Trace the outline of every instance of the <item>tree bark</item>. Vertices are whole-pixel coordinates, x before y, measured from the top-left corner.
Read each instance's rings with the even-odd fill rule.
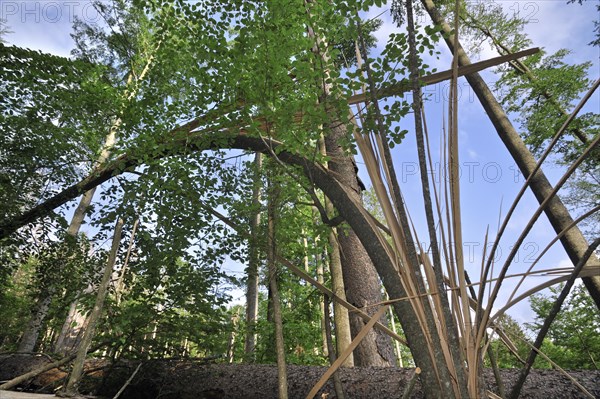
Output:
[[[343,271],[343,277],[347,300],[358,308],[368,307],[364,310],[371,316],[380,308],[372,305],[383,302],[381,286],[377,273],[369,256],[352,228],[338,229],[338,238]],[[348,134],[346,126],[338,120],[331,123],[329,129],[329,133],[325,138],[327,154],[331,159],[327,165],[334,175],[341,183],[350,188],[349,193],[357,202],[362,203],[353,157],[342,148],[340,143],[347,139]],[[354,351],[354,365],[359,366],[390,366],[395,363],[392,344],[390,337],[373,328]],[[361,331],[365,324],[364,320],[356,315],[350,315],[350,326],[353,338]]]
[[[258,275],[260,263],[259,251],[257,243],[261,216],[260,208],[261,204],[261,198],[260,194],[261,188],[261,181],[260,172],[262,168],[262,154],[258,151],[255,155],[254,166],[254,182],[252,197],[253,212],[250,223],[250,230],[252,237],[249,243],[249,262],[247,272],[246,313],[246,332],[244,350],[246,356],[248,360],[254,359],[255,346],[257,337],[256,332],[256,325],[258,314],[258,296],[259,280]]]
[[[321,328],[322,346],[322,351],[324,356],[328,357],[330,345],[329,346],[327,330],[329,326],[326,325],[326,320],[329,315],[329,309],[326,309],[326,301],[324,295],[320,301]],[[316,271],[318,284],[324,285],[324,263],[323,256],[320,250],[320,236],[315,236],[315,246],[318,252],[315,255]],[[317,223],[316,210],[314,206],[312,210],[313,216],[313,220]]]
[[[44,290],[40,295],[37,302],[35,304],[30,318],[18,346],[17,352],[33,352],[39,336],[44,321],[48,313],[53,296],[52,291]]]
[[[339,247],[335,230],[333,228],[329,233],[328,239],[330,244],[329,253],[329,265],[332,283],[332,290],[334,294],[344,300],[348,300],[346,295],[343,277],[343,271]],[[336,347],[337,353],[343,353],[352,341],[352,337],[350,321],[348,309],[344,308],[339,302],[334,302],[333,306],[334,310],[334,317],[336,341]],[[343,363],[343,367],[354,367],[354,353],[349,355]]]
[[[279,399],[288,399],[288,392],[287,369],[285,354],[285,348],[283,332],[283,324],[277,275],[276,250],[276,241],[275,237],[277,216],[276,209],[279,189],[271,186],[269,191],[268,206],[267,259],[270,299],[271,303],[273,320],[275,329],[275,343],[277,363],[278,385]],[[274,183],[270,181],[270,186]]]
[[[324,306],[324,314],[323,314],[325,330],[326,338],[326,344],[328,348],[328,352],[327,356],[329,360],[329,364],[332,365],[336,362],[336,355],[333,347],[332,336],[331,323],[329,309],[329,301],[327,296],[323,294]],[[345,395],[342,383],[339,374],[340,374],[337,370],[333,375],[334,387],[336,395],[336,399],[345,399]]]
[[[119,218],[116,225],[111,248],[103,276],[98,288],[95,305],[89,317],[88,325],[85,331],[80,345],[78,349],[76,358],[68,381],[63,391],[68,395],[75,395],[77,391],[77,386],[81,377],[85,360],[87,353],[95,334],[95,328],[97,323],[100,318],[115,263],[121,239],[123,225],[124,223],[122,218]]]
[[[517,164],[524,177],[528,179],[535,167],[536,161],[511,123],[508,117],[485,82],[478,73],[466,74],[466,78],[485,110],[501,139]],[[451,34],[452,30],[434,4],[432,0],[422,0],[422,3],[434,22],[442,27],[445,40],[450,50],[458,55],[458,61],[461,66],[471,65],[471,61],[460,44],[455,49],[454,42],[454,35]],[[578,227],[574,226],[561,238],[561,242],[570,259],[574,265],[582,258],[589,245]],[[569,226],[573,221],[566,207],[558,197],[554,196],[547,205],[544,211],[554,229],[557,234]],[[541,203],[551,194],[552,186],[542,171],[538,170],[530,181],[530,187],[538,202]],[[600,276],[582,278],[587,290],[600,310]],[[591,264],[598,263],[598,257],[593,255],[587,263]]]
[[[332,227],[328,235],[328,239],[329,247],[328,251],[329,259],[329,269],[331,277],[332,290],[337,297],[347,301],[345,286],[343,276],[343,270],[338,239],[337,229]],[[350,346],[352,339],[352,335],[348,309],[336,301],[333,302],[334,317],[334,321],[336,340],[336,349],[338,354],[344,352],[346,348]],[[334,213],[334,207],[330,200],[325,195],[325,209],[328,217],[333,217]],[[321,155],[326,156],[327,154],[324,137],[321,135],[318,145]],[[354,352],[344,360],[343,367],[354,367]],[[328,164],[324,165],[328,168]]]

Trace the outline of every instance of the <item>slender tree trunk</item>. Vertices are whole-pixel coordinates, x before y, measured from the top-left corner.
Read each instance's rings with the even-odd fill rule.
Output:
[[[89,318],[88,326],[83,335],[82,341],[78,349],[76,358],[68,381],[64,390],[67,395],[76,395],[77,391],[77,387],[83,372],[83,367],[87,353],[95,334],[95,328],[97,323],[100,318],[104,304],[113,270],[115,264],[121,238],[123,225],[124,223],[122,218],[119,218],[116,225],[111,248],[105,269],[97,292],[96,301]]]
[[[122,297],[124,289],[125,289],[124,284],[125,277],[128,267],[135,241],[135,237],[139,223],[139,219],[136,219],[133,225],[130,239],[126,255],[124,260],[123,265],[119,273],[119,276],[115,285],[115,298],[117,305],[120,304]]]
[[[228,342],[227,359],[228,363],[233,363],[234,359],[235,346],[236,338],[236,331],[239,319],[239,316],[236,312],[232,317],[231,319],[232,323],[232,330],[230,334]]]
[[[485,82],[478,73],[466,75],[467,80],[477,96],[494,126],[498,134],[517,164],[524,177],[528,179],[535,167],[536,161],[511,123],[508,117]],[[455,49],[454,42],[454,35],[451,34],[452,30],[434,4],[432,0],[422,0],[422,4],[436,24],[442,27],[445,41],[452,52],[458,53],[458,61],[461,66],[470,65],[471,61],[460,44]],[[589,245],[578,227],[574,225],[561,239],[564,248],[573,264],[577,264],[584,254]],[[554,196],[547,205],[544,211],[557,234],[574,222],[567,209],[558,196]],[[542,171],[538,170],[530,181],[530,187],[537,200],[541,203],[548,197],[552,190],[552,186]],[[587,289],[596,304],[600,309],[600,276],[582,278]],[[598,263],[598,258],[594,255],[589,259],[589,264]]]
[[[79,300],[82,294],[88,294],[93,291],[93,286],[88,286],[83,292],[78,294],[69,307],[69,311],[54,346],[54,351],[58,353],[65,354],[77,347],[81,336],[80,332],[86,323],[86,315],[81,313],[78,309]],[[84,220],[86,214],[92,202],[96,190],[96,186],[86,192],[82,196],[69,225],[67,230],[67,234],[74,237],[78,235]],[[109,157],[116,140],[116,133],[121,123],[120,119],[117,119],[111,128],[105,140],[104,146],[96,162],[97,167],[103,165]]]
[[[278,199],[278,189],[271,186],[269,196],[268,213],[267,256],[268,273],[270,298],[272,309],[272,313],[275,329],[275,342],[278,376],[278,383],[279,399],[288,399],[287,367],[285,356],[285,348],[283,332],[283,325],[279,289],[277,280],[276,245],[275,237],[276,225],[276,206]]]
[[[249,360],[254,359],[254,355],[257,335],[256,334],[256,326],[258,314],[258,292],[259,278],[258,278],[260,262],[258,238],[261,215],[260,208],[261,204],[260,199],[261,185],[262,154],[258,153],[255,154],[254,167],[254,183],[252,197],[253,214],[251,218],[250,231],[252,238],[249,242],[249,263],[247,271],[246,313],[246,332],[244,350],[246,356]]]
[[[444,282],[444,276],[437,238],[436,226],[433,214],[433,208],[427,169],[421,105],[422,97],[419,81],[419,71],[412,0],[406,0],[409,46],[409,65],[413,99],[412,107],[414,115],[416,139],[423,198],[429,235],[431,244],[431,249],[434,261],[434,270],[437,286],[440,293],[446,293],[446,286]],[[449,348],[454,364],[459,392],[464,398],[468,397],[467,378],[464,365],[465,356],[461,351],[458,330],[450,306],[447,295],[443,294],[439,296],[441,304],[442,314],[448,337]],[[455,211],[460,209],[460,204],[453,203],[453,215],[460,220],[460,214]],[[459,201],[458,192],[458,185],[454,185],[453,201]],[[459,269],[463,267],[462,257],[456,261]],[[452,228],[456,235],[462,236],[460,229]],[[470,326],[466,326],[462,330],[466,335]],[[460,249],[462,239],[455,241]],[[468,342],[467,337],[462,337],[464,341]],[[451,183],[455,182],[454,175]],[[470,310],[466,309],[467,315]],[[453,128],[453,133],[457,130]],[[464,303],[468,306],[468,302]]]
[[[397,361],[397,366],[401,368],[405,367],[404,366],[404,363],[402,355],[400,343],[398,340],[394,340],[394,348]],[[393,331],[396,335],[398,333],[397,330],[395,319],[392,308],[389,309],[389,314],[392,333]],[[389,296],[386,291],[386,300],[389,301]]]
[[[80,313],[77,308],[80,296],[79,293],[70,307],[74,312],[70,311],[62,327],[61,332],[55,344],[54,350],[59,353],[65,353],[72,348],[78,345],[77,341],[81,330],[86,324],[86,316]],[[79,233],[86,214],[93,199],[96,190],[96,186],[83,194],[78,206],[75,211],[70,224],[67,230],[67,234],[75,236]],[[96,168],[103,166],[109,158],[116,141],[117,133],[123,122],[119,115],[111,125],[107,135],[101,152],[96,161]],[[151,54],[139,76],[135,76],[134,70],[127,75],[125,98],[127,102],[136,96],[137,90],[135,85],[132,91],[129,89],[134,81],[138,82],[144,79],[149,71],[155,57]],[[93,287],[89,286],[82,294],[93,292]],[[158,45],[160,48],[160,41]]]
[[[329,309],[329,301],[327,296],[323,294],[324,310],[324,320],[326,339],[326,344],[328,347],[328,357],[330,365],[334,364],[336,360],[335,352],[333,347],[332,336],[331,323]],[[342,383],[338,372],[336,371],[333,375],[334,387],[336,394],[336,399],[345,399],[345,396]]]
[[[327,338],[326,313],[325,312],[329,309],[326,309],[326,302],[325,297],[322,297],[319,304],[320,306],[321,326],[322,348],[322,352],[325,357],[329,356],[329,348]],[[315,255],[316,268],[317,280],[320,284],[324,285],[324,273],[323,258],[322,254],[320,250],[320,238],[318,235],[315,239],[315,246],[318,252]],[[317,221],[316,216],[316,211],[313,206],[313,218],[315,222]]]
[[[343,276],[343,270],[341,261],[340,252],[335,229],[332,229],[329,234],[329,241],[330,245],[329,254],[329,264],[332,283],[332,290],[334,294],[342,299],[347,301],[344,285]],[[334,315],[337,353],[343,353],[350,344],[352,340],[352,336],[348,309],[337,302],[334,302]],[[343,367],[354,367],[354,352],[343,363]]]
[[[34,348],[40,333],[41,328],[49,310],[52,299],[56,293],[54,288],[50,287],[47,292],[43,293],[35,304],[31,320],[30,320],[24,333],[18,351],[31,352]],[[78,320],[85,320],[85,316],[78,315],[77,308],[78,298],[70,306],[68,314],[57,340],[55,347],[55,351],[59,353],[65,353],[64,349],[65,341],[68,336],[77,336],[78,330],[73,331],[73,325]],[[96,186],[85,193],[82,197],[78,206],[75,211],[70,224],[67,230],[67,234],[71,236],[76,236],[81,228],[86,212],[96,190]],[[105,162],[109,154],[110,148],[114,145],[115,135],[115,130],[111,129],[98,160],[98,166]],[[62,345],[58,345],[59,341]]]

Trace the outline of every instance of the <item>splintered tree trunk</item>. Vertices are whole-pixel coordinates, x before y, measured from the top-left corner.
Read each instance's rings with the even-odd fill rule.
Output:
[[[517,164],[524,177],[528,178],[532,173],[537,162],[511,123],[508,117],[485,82],[478,73],[466,75],[467,80],[477,96],[494,126],[498,134]],[[444,39],[452,52],[457,54],[460,66],[469,65],[471,61],[460,44],[455,48],[455,41],[452,29],[446,22],[432,0],[422,0],[422,3],[436,25],[441,26],[445,35]],[[589,245],[580,230],[574,225],[561,239],[563,246],[573,264],[576,265],[583,256]],[[545,208],[545,213],[557,234],[567,228],[573,221],[567,209],[558,196],[554,196]],[[552,186],[542,171],[538,170],[530,181],[530,187],[538,202],[542,203],[552,191]],[[582,278],[587,289],[596,304],[600,309],[600,276]],[[589,259],[589,264],[598,263],[598,258],[594,255]]]
[[[116,225],[111,248],[105,269],[100,283],[98,289],[95,304],[89,317],[88,325],[85,331],[80,345],[78,349],[76,358],[68,381],[64,390],[67,395],[75,395],[77,391],[77,385],[82,375],[85,360],[87,353],[95,334],[95,327],[101,315],[108,288],[116,260],[118,250],[121,239],[123,225],[124,223],[122,218],[119,218]]]
[[[278,188],[271,187],[269,195],[268,214],[267,254],[268,275],[270,298],[272,309],[272,313],[275,329],[275,343],[277,363],[278,379],[278,390],[280,399],[288,399],[287,367],[285,356],[285,349],[283,331],[283,325],[280,298],[278,289],[276,255],[276,243],[275,239],[276,223],[276,208],[278,193]]]
[[[247,271],[246,313],[246,332],[244,350],[246,356],[249,360],[254,358],[256,339],[256,325],[258,313],[258,290],[259,280],[258,276],[260,260],[257,241],[261,215],[260,210],[260,200],[261,182],[260,171],[262,167],[262,154],[257,152],[255,156],[254,165],[254,184],[252,196],[253,214],[251,218],[250,232],[252,237],[249,243],[249,263]]]

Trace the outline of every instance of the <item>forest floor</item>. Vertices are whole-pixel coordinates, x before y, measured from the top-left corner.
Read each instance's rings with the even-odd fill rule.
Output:
[[[264,399],[277,398],[277,373],[275,365],[227,364],[206,364],[200,361],[188,360],[155,360],[144,362],[119,399],[219,399],[223,398]],[[400,398],[414,373],[414,369],[361,367],[340,369],[340,376],[347,399]],[[103,360],[92,360],[86,366],[88,373],[80,387],[80,393],[93,394],[103,397],[112,398],[134,373],[139,363],[131,362],[122,362],[112,365]],[[521,398],[557,399],[587,398],[566,376],[555,370],[532,370],[522,391]],[[289,365],[288,370],[289,398],[304,398],[313,386],[326,371],[326,367]],[[5,381],[46,363],[50,360],[45,356],[0,354],[0,381]],[[54,369],[35,378],[19,388],[20,391],[51,393],[63,383],[67,373],[63,370]],[[600,398],[600,371],[569,371],[570,375],[586,388],[593,397]],[[331,399],[336,398],[332,382],[328,382],[316,397],[320,399]],[[502,378],[508,390],[518,375],[518,370],[502,370]],[[498,393],[491,371],[485,370],[485,380],[490,390]],[[418,382],[411,398],[423,398]],[[0,399],[5,397],[0,390]]]

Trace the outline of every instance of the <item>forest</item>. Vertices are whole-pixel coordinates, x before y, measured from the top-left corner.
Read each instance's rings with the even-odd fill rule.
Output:
[[[88,0],[86,13],[69,20],[70,56],[12,43],[18,5],[5,3],[0,20],[0,399],[26,391],[66,397],[159,398],[470,398],[600,398],[600,98],[599,93],[600,3],[577,0],[551,2],[431,0]],[[548,48],[536,38],[558,34],[539,7],[549,7],[555,15],[578,15],[578,23],[563,17],[565,29],[580,29],[568,41],[570,48]]]

